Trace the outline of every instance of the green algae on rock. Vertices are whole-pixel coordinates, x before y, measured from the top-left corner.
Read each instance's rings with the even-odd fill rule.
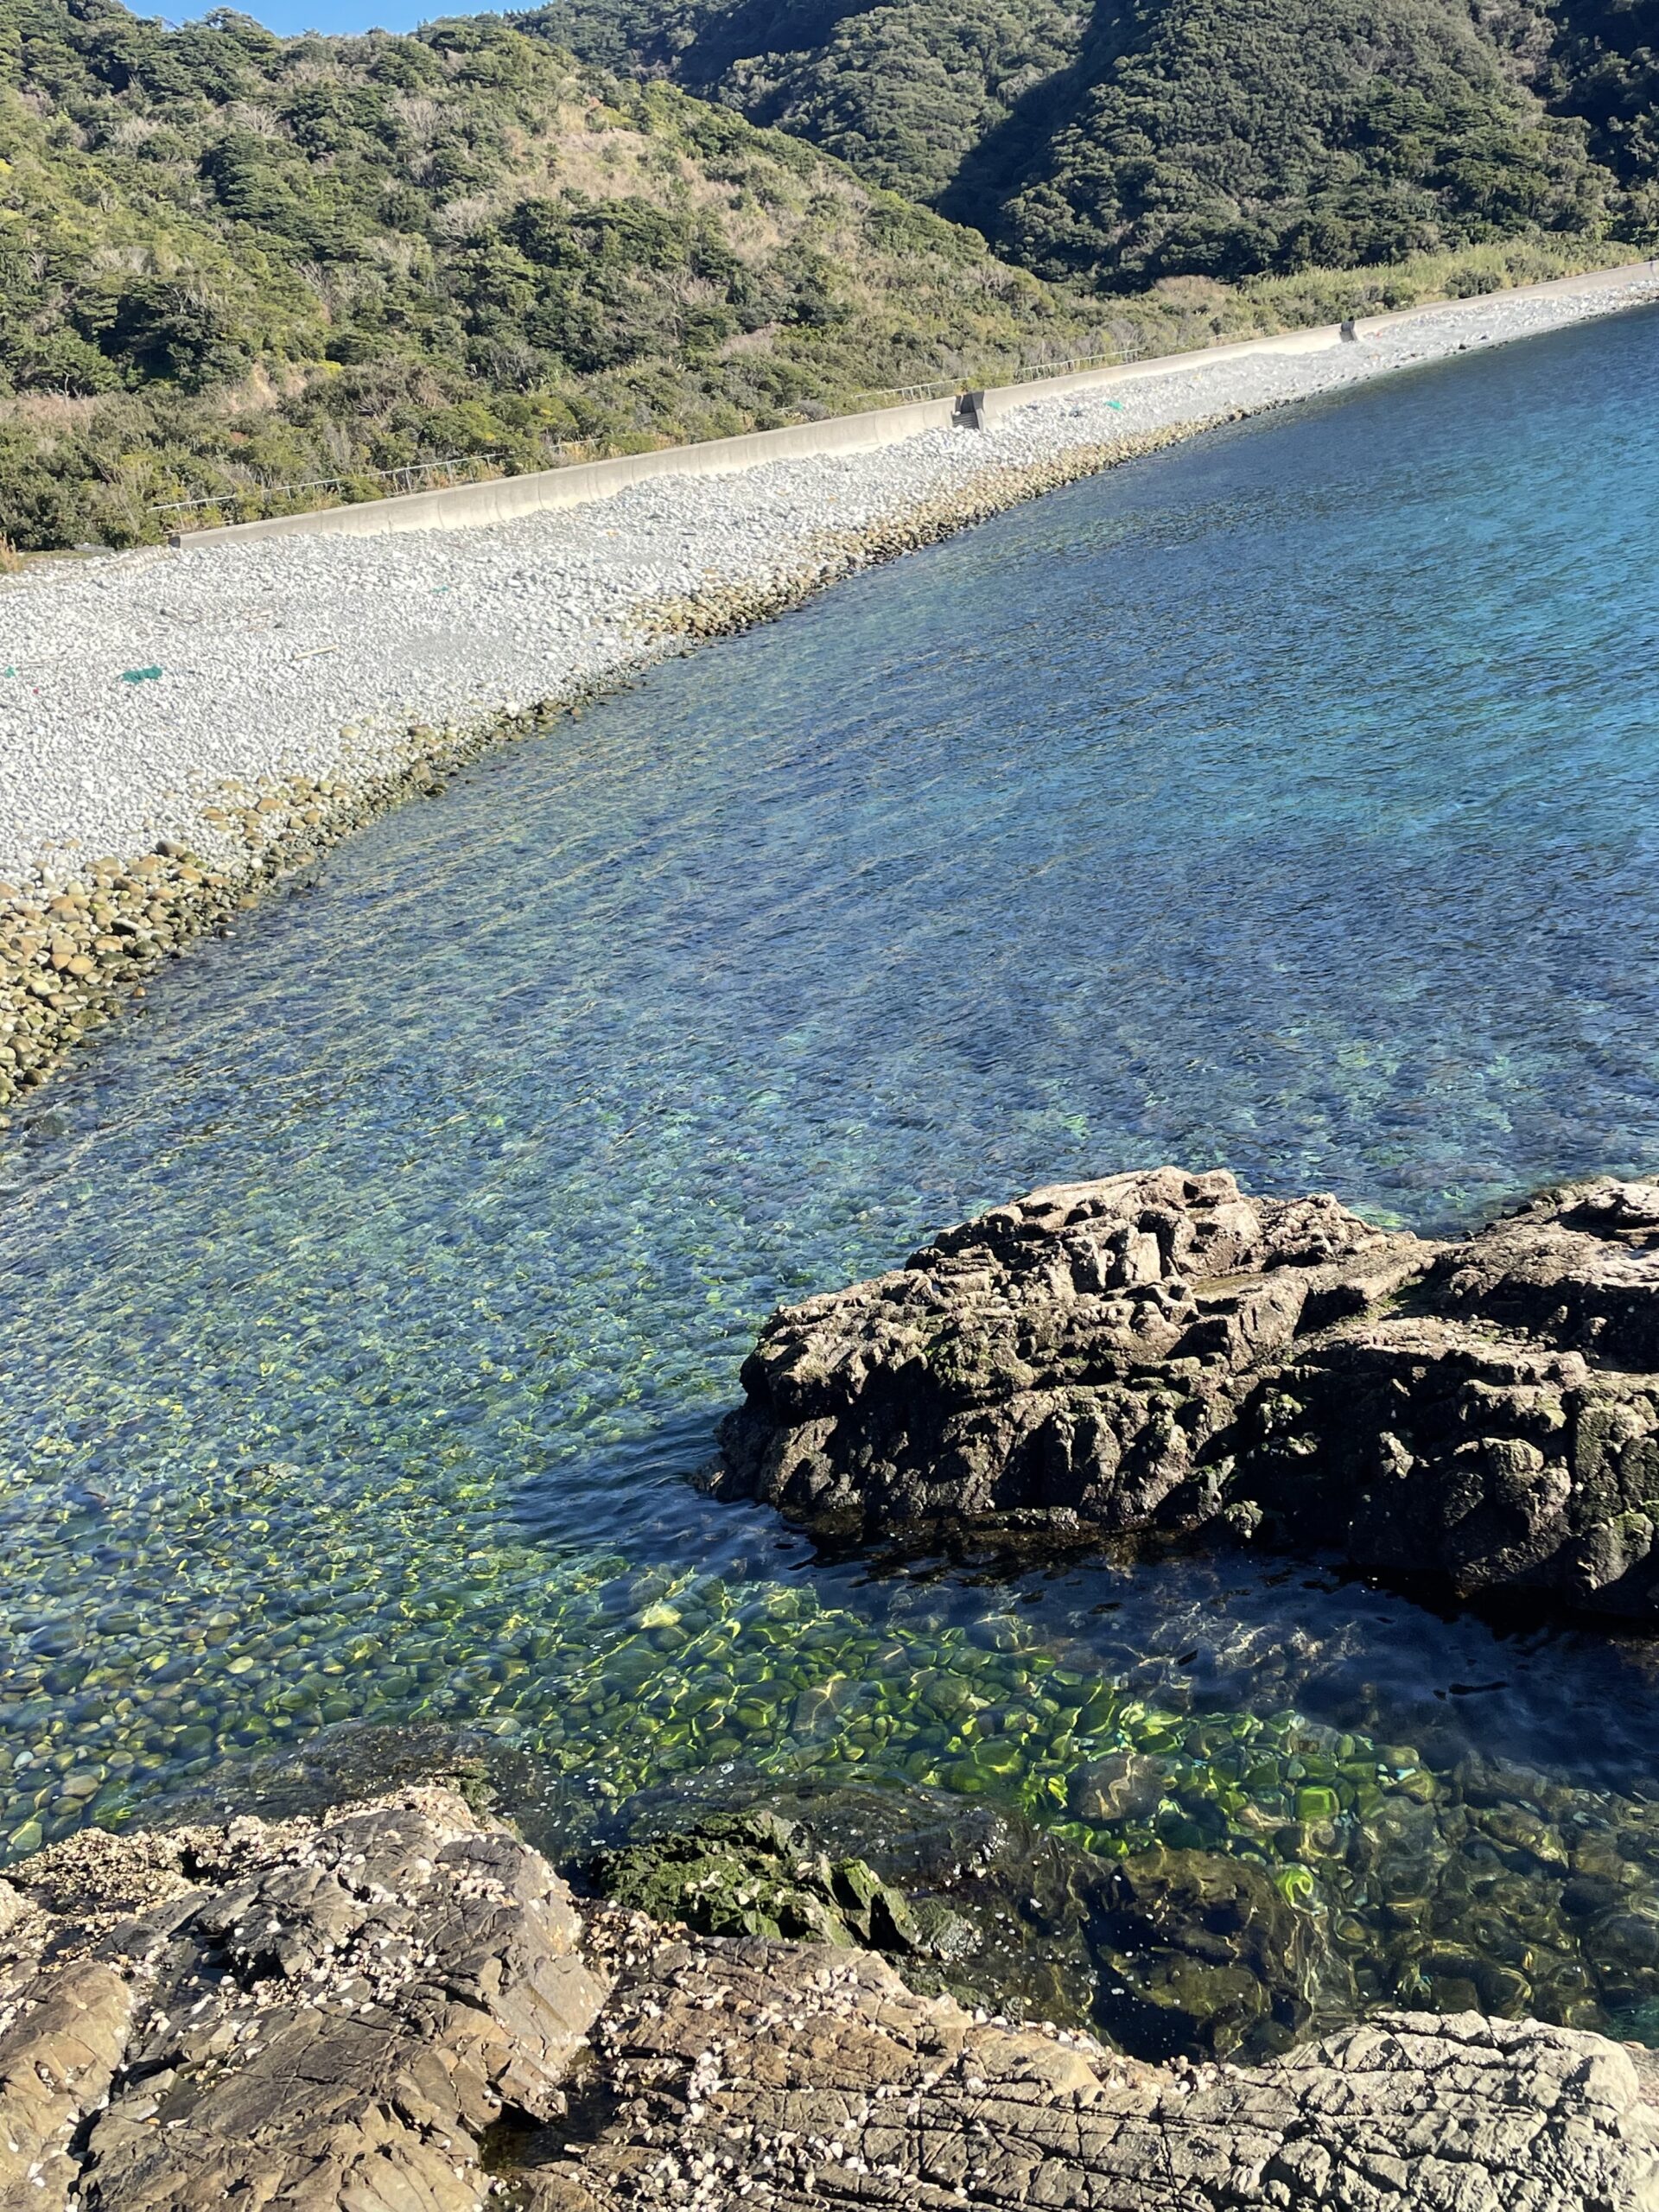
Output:
[[[1305,2038],[1314,2024],[1352,2016],[1352,1975],[1331,1940],[1329,1915],[1306,1909],[1315,1888],[1223,1851],[1156,1847],[1111,1861],[1005,1814],[976,1821],[975,1808],[945,1793],[826,1785],[794,1797],[807,1821],[783,1817],[761,1801],[667,1826],[595,1858],[587,1876],[609,1902],[711,1936],[780,1937],[873,1949],[891,1957],[909,1986],[929,1994],[947,1987],[963,2002],[1103,2032],[1115,2047],[1147,2059],[1262,2057]],[[902,1887],[862,1859],[832,1856],[821,1835],[852,1827],[868,1833],[883,1865],[915,1888]]]
[[[407,1521],[411,1579],[393,1583],[316,1500],[307,1538],[343,1600],[356,1588],[379,1605],[346,1606],[339,1637],[315,1648],[297,1675],[283,1659],[302,1623],[270,1597],[245,1613],[224,1605],[227,1571],[259,1574],[275,1515],[296,1510],[270,1474],[203,1490],[191,1548],[202,1580],[194,1592],[170,1546],[155,1580],[133,1571],[128,1603],[102,1616],[95,1663],[52,1654],[45,1630],[5,1687],[7,1828],[14,1859],[86,1822],[128,1826],[168,1789],[206,1783],[234,1796],[242,1763],[302,1747],[319,1728],[461,1726],[477,1755],[512,1764],[506,1802],[557,1802],[563,1849],[645,1785],[735,1766],[763,1785],[810,1776],[822,1787],[901,1781],[1009,1809],[1090,1858],[1122,1863],[1159,1848],[1224,1853],[1259,1867],[1297,1910],[1321,1915],[1363,2006],[1479,1993],[1488,2008],[1597,2025],[1659,2003],[1659,1969],[1626,1924],[1648,1925],[1659,1871],[1659,1815],[1652,1806],[1577,1794],[1522,1775],[1433,1775],[1411,1746],[1370,1741],[1282,1713],[1224,1713],[1154,1702],[1084,1671],[1017,1614],[990,1606],[978,1623],[886,1630],[793,1584],[737,1592],[716,1577],[586,1564],[555,1571],[530,1548],[474,1587],[444,1592],[421,1565],[444,1526],[438,1502],[411,1493],[381,1505]],[[1477,1913],[1484,1961],[1471,1961],[1467,1931]],[[122,1542],[121,1516],[101,1516],[104,1541]]]
[[[858,1859],[830,1859],[800,1824],[764,1809],[706,1815],[692,1826],[601,1853],[588,1870],[598,1891],[611,1901],[660,1922],[682,1923],[710,1936],[755,1936],[868,1948],[902,1957],[951,1957],[972,1944],[971,1932],[960,1919],[938,1905],[916,1911],[904,1895]]]
[[[1659,1804],[1459,1760],[1430,1764],[1420,1747],[1312,1721],[1292,1708],[1221,1712],[1173,1693],[1155,1697],[1090,1669],[1085,1649],[985,1592],[974,1618],[866,1618],[799,1581],[734,1586],[715,1573],[627,1567],[602,1557],[561,1562],[499,1533],[486,1555],[474,1517],[470,1575],[447,1563],[451,1509],[407,1479],[378,1494],[378,1547],[300,1469],[276,1465],[199,1484],[193,1498],[74,1504],[39,1522],[38,1541],[69,1541],[79,1514],[124,1576],[125,1595],[86,1632],[30,1607],[13,1619],[26,1643],[0,1692],[8,1855],[15,1859],[86,1824],[127,1828],[181,1789],[233,1803],[256,1789],[260,1761],[277,1768],[366,1727],[371,1741],[353,1786],[371,1787],[382,1756],[400,1773],[399,1731],[446,1731],[499,1779],[500,1796],[560,1854],[591,1850],[638,1792],[680,1779],[725,1792],[747,1777],[751,1801],[809,1782],[818,1791],[912,1786],[1030,1823],[1033,1834],[1110,1867],[1160,1850],[1221,1854],[1257,1869],[1328,1948],[1337,1995],[1309,2024],[1398,2002],[1465,2005],[1643,2034],[1659,2016]],[[302,1542],[333,1592],[331,1623],[288,1604],[281,1567],[289,1542]],[[868,1841],[848,1836],[832,1847],[903,1889],[908,1877]],[[1076,2018],[1075,1972],[1055,1983],[1046,1966],[1043,2011]],[[1043,1883],[1063,1913],[1069,1873]]]
[[[1300,1909],[1299,1892],[1250,1862],[1214,1853],[1159,1847],[1118,1862],[1095,1894],[1091,1941],[1103,1988],[1096,2015],[1115,2042],[1144,2057],[1203,2056],[1259,2058],[1300,2040],[1319,2011],[1332,2018],[1352,2009],[1344,1963],[1330,1944],[1327,1917]]]

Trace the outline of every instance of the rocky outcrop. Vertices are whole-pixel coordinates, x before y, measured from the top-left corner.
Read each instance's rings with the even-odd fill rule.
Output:
[[[1219,2212],[1232,2206],[1291,2212],[1392,2212],[1407,2206],[1471,2212],[1630,2212],[1659,2204],[1659,2124],[1631,2053],[1583,2034],[1461,2016],[1392,2015],[1256,2069],[1156,2068],[1116,2057],[1086,2038],[1023,2028],[913,1995],[873,1956],[744,1942],[719,1947],[660,1946],[642,1978],[622,1987],[598,2031],[601,2077],[628,2116],[536,2177],[528,2202],[549,2212],[629,2212],[673,2203],[707,2212],[816,2212],[826,2206],[1088,2208],[1088,2212]]]
[[[352,2206],[354,2212],[459,2212],[482,2201],[480,2140],[507,2114],[545,2122],[564,2107],[560,2088],[595,2019],[606,1991],[578,1953],[579,1923],[564,1885],[535,1853],[440,1789],[418,1789],[323,1823],[245,1821],[125,1840],[89,1830],[10,1871],[0,1935],[0,2208],[136,2212],[232,2202]]]
[[[1468,1241],[1443,1245],[1371,1227],[1326,1195],[1288,1201],[1247,1198],[1229,1174],[1165,1169],[1039,1191],[944,1233],[896,1272],[775,1313],[741,1373],[747,1402],[722,1424],[717,1489],[765,1499],[806,1521],[896,1535],[944,1529],[1143,1541],[1213,1533],[1332,1548],[1372,1569],[1442,1576],[1461,1592],[1528,1589],[1586,1609],[1643,1619],[1659,1612],[1659,1185],[1605,1181],[1549,1193]]]
[[[868,1951],[761,1940],[702,1938],[607,1904],[578,1906],[536,1853],[441,1789],[422,1789],[317,1821],[251,1821],[124,1840],[87,1833],[17,1866],[0,1892],[0,2205],[7,2212],[216,2212],[219,2203],[438,2212],[498,2200],[534,2212],[798,2212],[836,2204],[1140,2212],[1457,2207],[1459,2212],[1648,2212],[1659,2207],[1659,2121],[1648,2056],[1580,2032],[1464,2016],[1389,2014],[1256,2069],[1150,2065],[1113,2054],[1086,2035],[1020,2024],[914,1991]]]

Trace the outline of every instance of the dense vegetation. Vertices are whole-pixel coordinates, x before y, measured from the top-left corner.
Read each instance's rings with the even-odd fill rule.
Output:
[[[1541,90],[1553,105],[1585,120],[1589,128],[1591,152],[1618,179],[1627,233],[1647,241],[1659,235],[1659,0],[1550,0],[1557,34],[1541,73]]]
[[[1585,138],[1636,168],[1652,156],[1637,43],[1583,28],[1574,82],[1600,86],[1580,124],[1543,126],[1469,29],[1440,41],[1439,91],[1364,80],[1373,166],[1347,168],[1281,113],[1269,146],[1259,118],[1308,53],[1359,83],[1343,0],[1325,0],[1287,44],[1293,0],[1144,0],[1166,36],[1229,18],[1238,51],[1216,80],[1060,0],[961,0],[921,65],[911,49],[937,0],[906,0],[836,18],[833,1],[671,0],[645,64],[719,62],[721,88],[853,155],[870,174],[662,81],[621,80],[554,43],[551,16],[440,20],[413,36],[280,39],[228,11],[175,30],[105,0],[0,0],[0,550],[144,541],[174,525],[167,502],[211,499],[210,520],[337,496],[288,487],[341,479],[348,498],[387,488],[373,474],[459,454],[486,468],[535,468],[564,454],[710,435],[842,408],[897,385],[991,380],[1073,357],[1160,350],[1545,274],[1598,257],[1605,207],[1630,204]],[[597,48],[639,65],[646,0],[565,0],[569,24]],[[826,60],[810,113],[743,58],[756,38],[787,36]],[[1195,145],[1224,112],[1234,136],[1205,156],[1235,188],[1194,182],[1198,168],[1126,155],[1179,113]],[[995,257],[980,236],[884,188],[899,175],[939,201],[976,212],[1058,285]],[[1048,115],[1048,172],[1015,161],[1021,116]],[[1071,280],[1109,265],[1149,289],[1111,297]],[[1451,0],[1376,0],[1395,20],[1437,21]],[[1074,58],[1116,38],[1124,65],[1106,82]],[[1528,67],[1567,69],[1548,41]]]
[[[1116,286],[1194,272],[1236,281],[1262,271],[1368,263],[1515,237],[1647,239],[1658,226],[1659,0],[1098,0],[1091,8],[1050,0],[556,0],[524,22],[619,66],[677,81],[840,154],[865,175],[980,228],[1000,250],[1041,274]]]
[[[417,35],[281,41],[234,14],[172,31],[103,0],[0,0],[0,529],[27,546],[155,536],[154,502],[222,491],[239,512],[261,504],[260,486],[395,467],[435,455],[493,454],[509,467],[543,466],[566,441],[620,446],[727,431],[845,404],[860,391],[1099,345],[1103,318],[995,261],[974,235],[866,185],[818,152],[664,86],[623,86],[490,17],[435,23]]]
[[[982,144],[1026,100],[1056,99],[1084,45],[1092,11],[1079,0],[888,0],[874,7],[844,0],[551,0],[551,5],[518,20],[617,70],[672,79],[695,92],[830,149],[865,175],[913,199],[932,202],[944,197]]]

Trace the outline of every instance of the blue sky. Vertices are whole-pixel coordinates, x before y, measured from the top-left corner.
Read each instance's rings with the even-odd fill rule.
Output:
[[[429,0],[426,5],[406,0],[266,0],[264,4],[249,4],[249,0],[239,0],[243,10],[277,33],[289,35],[308,29],[337,33],[357,33],[374,27],[399,31],[412,29],[422,22],[441,15],[485,12],[471,0],[455,0],[447,6],[442,0]],[[175,22],[204,11],[211,0],[200,0],[200,6],[165,5],[163,0],[160,10]],[[145,12],[144,0],[133,0],[140,13]]]

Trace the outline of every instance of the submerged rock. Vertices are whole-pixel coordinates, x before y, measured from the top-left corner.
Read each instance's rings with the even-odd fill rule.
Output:
[[[974,1933],[960,1917],[935,1904],[918,1909],[860,1858],[830,1859],[801,1823],[759,1809],[708,1815],[687,1827],[601,1853],[589,1871],[601,1895],[660,1922],[683,1923],[705,1935],[776,1936],[844,1948],[865,1947],[900,1957],[950,1959],[973,1947]]]
[[[717,1491],[761,1498],[811,1522],[900,1535],[943,1531],[1145,1541],[1213,1534],[1332,1548],[1372,1569],[1442,1576],[1461,1592],[1527,1589],[1587,1609],[1640,1619],[1659,1611],[1659,1185],[1605,1181],[1549,1193],[1468,1241],[1446,1245],[1371,1227],[1327,1195],[1287,1201],[1244,1197],[1230,1174],[1166,1168],[1039,1191],[943,1234],[899,1271],[777,1313],[741,1371],[747,1402],[722,1424]]]
[[[1265,2057],[1355,2015],[1354,1977],[1329,1940],[1329,1915],[1308,1909],[1313,1887],[1302,1868],[1269,1868],[1219,1851],[1159,1847],[1109,1860],[1003,1811],[993,1815],[938,1792],[850,1790],[815,1792],[796,1821],[762,1807],[692,1818],[595,1858],[588,1878],[607,1900],[703,1935],[798,1939],[882,1953],[914,1992],[1103,2033],[1113,2046],[1141,2059]],[[867,1835],[873,1859],[831,1856],[824,1839],[853,1831]]]
[[[827,2204],[1189,2212],[1268,2203],[1289,2212],[1457,2203],[1462,2212],[1649,2212],[1659,2204],[1659,2117],[1646,2057],[1593,2036],[1524,2023],[1395,2012],[1253,2069],[1141,2063],[1082,2034],[1020,2024],[912,1990],[869,1951],[747,1938],[696,1938],[606,1904],[578,1906],[538,1854],[441,1789],[421,1789],[317,1819],[238,1821],[119,1839],[91,1830],[16,1867],[0,1889],[0,2205],[44,2212],[216,2212],[221,2202],[352,2208],[352,2212],[471,2212],[493,2200],[535,2212],[637,2212],[672,2203],[707,2212],[804,2212]],[[1164,1870],[1129,1870],[1133,1910],[1156,1918],[1155,1882],[1187,1879],[1173,1860]]]
[[[1115,2042],[1149,2058],[1262,2056],[1287,2050],[1303,2036],[1333,1967],[1322,1918],[1294,1904],[1265,1869],[1237,1858],[1191,1850],[1158,1849],[1126,1859],[1098,1885],[1091,1938],[1102,1980],[1099,2016]]]
[[[1070,2027],[1096,2028],[1100,1974],[1090,1937],[1104,1862],[1064,1838],[1036,1827],[1016,1808],[914,1783],[859,1784],[814,1775],[788,1777],[751,1770],[748,1774],[709,1775],[644,1793],[618,1815],[630,1843],[696,1850],[679,1838],[725,1829],[729,1813],[779,1817],[792,1836],[795,1859],[858,1863],[907,1913],[924,1945],[909,1948],[868,1936],[858,1939],[893,1959],[908,1986],[924,1994],[950,1993],[967,2006],[1012,2012]]]

